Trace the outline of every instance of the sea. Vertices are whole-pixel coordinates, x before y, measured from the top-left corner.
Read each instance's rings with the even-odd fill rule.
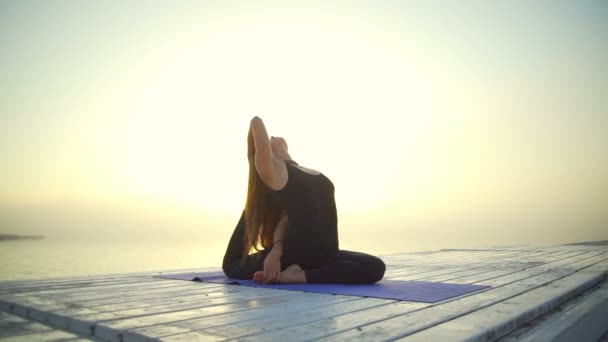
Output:
[[[182,241],[69,241],[48,239],[32,240],[22,240],[0,241],[0,281],[15,280],[47,279],[48,278],[150,271],[156,271],[213,267],[220,267],[225,249],[225,242],[193,241],[188,240]]]

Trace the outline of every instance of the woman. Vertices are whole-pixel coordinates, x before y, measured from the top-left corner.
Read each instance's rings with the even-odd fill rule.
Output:
[[[337,217],[333,183],[320,172],[300,166],[289,155],[285,139],[276,137],[269,138],[262,120],[256,116],[251,120],[248,138],[249,179],[247,199],[245,209],[231,237],[223,262],[223,270],[228,277],[238,279],[250,279],[265,283],[328,283],[361,284],[378,282],[384,276],[385,264],[381,259],[368,254],[338,249]],[[258,252],[249,255],[252,248]]]

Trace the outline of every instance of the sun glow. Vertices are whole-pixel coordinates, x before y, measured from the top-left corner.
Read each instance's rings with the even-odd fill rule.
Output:
[[[241,207],[246,187],[247,167],[245,156],[248,124],[251,117],[257,115],[263,118],[271,134],[285,137],[291,148],[292,157],[304,164],[324,172],[337,182],[340,208],[350,210],[383,206],[390,195],[391,184],[401,171],[400,162],[420,158],[426,152],[415,147],[436,130],[433,120],[437,105],[432,100],[437,94],[430,89],[431,75],[423,75],[413,58],[409,63],[407,57],[380,46],[371,38],[361,38],[349,32],[329,32],[322,27],[310,31],[295,24],[277,32],[273,27],[262,27],[255,30],[234,29],[201,45],[190,46],[176,52],[175,60],[140,67],[140,72],[146,75],[147,83],[136,88],[131,107],[112,127],[122,126],[125,133],[119,166],[125,169],[124,182],[138,190],[152,195],[174,197],[226,212],[233,212]]]
[[[0,83],[3,97],[0,151],[4,159],[0,198],[4,202],[88,203],[180,215],[230,229],[244,205],[247,185],[246,137],[250,119],[255,115],[262,117],[270,134],[286,138],[292,157],[303,165],[323,172],[334,182],[341,225],[364,235],[372,227],[401,236],[419,233],[432,241],[448,236],[443,227],[458,227],[464,236],[494,239],[500,227],[518,227],[523,237],[532,227],[587,226],[588,236],[598,237],[605,215],[605,189],[608,166],[605,150],[605,80],[597,70],[605,70],[607,50],[600,34],[605,23],[590,6],[572,3],[548,12],[542,2],[531,4],[451,4],[443,2],[313,3],[293,4],[282,2],[260,4],[199,1],[178,5],[90,2],[67,2],[56,11],[45,11],[44,5],[25,1],[4,5],[0,15],[0,44],[5,47],[0,73],[9,81]],[[198,210],[221,221],[198,217]]]

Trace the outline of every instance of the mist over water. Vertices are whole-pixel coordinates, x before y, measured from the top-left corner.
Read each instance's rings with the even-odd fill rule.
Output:
[[[241,212],[235,212],[233,217],[223,216],[198,216],[194,218],[183,213],[170,215],[160,212],[153,214],[117,212],[99,208],[84,209],[76,207],[66,212],[56,209],[50,210],[14,209],[2,212],[3,222],[12,224],[3,227],[3,231],[27,235],[42,234],[46,239],[34,240],[0,241],[0,280],[17,279],[37,279],[53,277],[211,267],[220,267],[227,244]],[[561,222],[553,221],[543,223],[534,211],[529,218],[519,212],[517,218],[506,219],[488,216],[480,213],[467,217],[437,215],[425,220],[405,219],[401,222],[377,216],[367,217],[364,212],[355,215],[339,217],[340,248],[361,251],[377,255],[451,248],[464,248],[520,244],[546,245],[605,239],[605,231],[601,229],[575,229],[570,226],[581,222],[568,221]],[[586,228],[600,227],[601,222],[590,221]]]

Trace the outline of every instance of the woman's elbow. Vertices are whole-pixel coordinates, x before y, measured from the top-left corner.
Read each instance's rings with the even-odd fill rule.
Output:
[[[251,119],[250,123],[251,127],[260,126],[258,125],[263,125],[263,122],[261,118],[257,116],[255,116]]]

